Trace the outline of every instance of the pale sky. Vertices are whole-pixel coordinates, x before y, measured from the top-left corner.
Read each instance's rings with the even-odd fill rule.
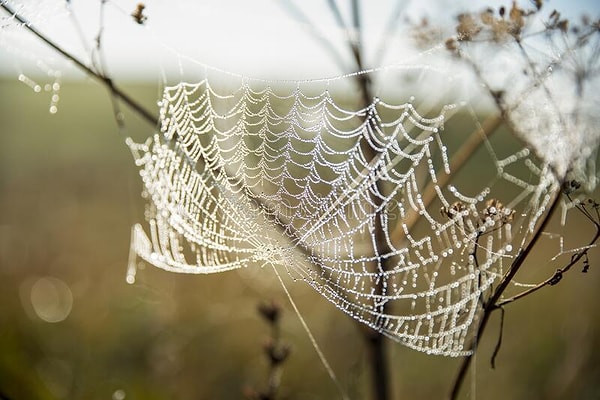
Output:
[[[308,31],[309,25],[287,12],[284,4],[292,4],[301,9],[304,15],[314,23],[320,35],[330,42],[342,55],[342,62],[351,67],[350,57],[343,33],[339,28],[325,0],[286,1],[276,0],[170,0],[147,0],[144,12],[148,18],[144,25],[135,24],[130,14],[139,2],[134,0],[111,0],[104,9],[103,48],[105,63],[113,76],[124,79],[155,78],[160,75],[168,75],[167,79],[175,79],[181,69],[184,76],[201,75],[205,65],[253,77],[272,79],[312,79],[333,76],[345,73],[331,55]],[[426,13],[434,20],[456,15],[465,4],[474,4],[466,0],[439,0],[431,2],[413,1],[379,0],[361,2],[362,33],[368,63],[379,66],[404,62],[408,56],[403,28],[405,17],[417,21]],[[83,0],[70,0],[70,12],[62,0],[27,1],[8,1],[11,5],[25,3],[23,13],[28,15],[33,24],[58,43],[87,62],[100,26],[99,1]],[[0,11],[3,19],[0,34],[0,73],[15,77],[21,72],[28,74],[44,74],[47,69],[61,69],[65,75],[70,70],[61,66],[62,60],[36,39],[18,34],[21,30],[12,29],[4,11]],[[596,0],[551,0],[546,7],[562,9],[565,3],[571,16],[586,10],[593,16],[600,15],[600,2]],[[401,27],[386,37],[385,57],[376,60],[375,54],[384,37],[385,27],[400,3],[402,14],[395,18]],[[349,1],[337,1],[349,23]],[[503,4],[509,6],[509,1],[490,0],[482,3],[496,8]],[[39,65],[40,59],[49,65]]]

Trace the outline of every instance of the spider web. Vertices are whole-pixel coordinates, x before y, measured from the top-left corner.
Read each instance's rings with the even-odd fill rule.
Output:
[[[252,85],[243,79],[237,90],[216,90],[208,78],[196,83],[179,83],[165,89],[161,105],[161,131],[144,143],[127,142],[139,167],[148,204],[145,217],[147,224],[133,226],[128,282],[134,282],[138,257],[165,270],[198,274],[269,265],[285,269],[294,280],[304,281],[345,313],[400,343],[423,352],[455,356],[470,354],[467,347],[486,299],[524,245],[558,186],[552,173],[562,176],[578,168],[584,177],[590,153],[597,152],[598,138],[593,104],[584,111],[572,95],[565,97],[560,75],[555,72],[541,73],[531,88],[520,85],[500,67],[507,86],[506,101],[515,105],[512,115],[517,131],[531,150],[523,149],[498,157],[495,146],[486,141],[486,158],[494,170],[493,179],[477,187],[445,180],[454,174],[452,159],[458,149],[448,144],[456,140],[445,130],[451,116],[464,106],[456,104],[440,105],[437,113],[421,113],[412,99],[406,102],[376,98],[364,107],[353,108],[334,98],[325,79],[316,95],[296,81],[277,89],[262,82]],[[9,17],[4,19],[0,46],[14,53],[22,52],[6,32],[21,28]],[[58,96],[60,74],[45,65],[41,67],[55,82],[43,89]],[[43,87],[22,72],[18,78],[38,93]],[[357,73],[338,79],[352,85]],[[576,250],[564,250],[561,244],[559,255],[567,255]],[[597,172],[593,165],[591,179],[595,185]],[[570,53],[558,47],[558,58]],[[438,102],[443,96],[427,93]],[[596,93],[584,93],[597,101]],[[184,53],[173,58],[185,61]],[[64,8],[52,11],[63,15]]]
[[[267,265],[286,269],[293,279],[304,281],[345,313],[406,346],[426,353],[456,356],[470,354],[465,342],[472,338],[472,328],[483,307],[485,296],[498,282],[542,213],[557,185],[549,170],[537,166],[526,148],[502,160],[494,159],[496,182],[508,182],[518,188],[514,197],[502,199],[489,186],[471,194],[450,184],[438,184],[442,176],[452,174],[449,149],[445,144],[444,128],[449,116],[460,106],[453,104],[441,106],[434,117],[421,115],[412,101],[395,104],[376,98],[366,107],[354,110],[340,105],[327,89],[316,95],[308,95],[298,85],[282,95],[270,86],[255,90],[244,80],[238,89],[225,95],[213,88],[207,78],[197,83],[181,83],[165,89],[160,111],[161,132],[143,144],[127,140],[140,171],[148,204],[146,212],[147,227],[137,224],[132,229],[132,254],[127,280],[131,283],[135,281],[136,255],[156,266],[169,271],[200,274]],[[515,164],[522,164],[526,177],[508,173]],[[428,189],[436,193],[430,200],[422,196]],[[415,219],[422,229],[415,229]]]

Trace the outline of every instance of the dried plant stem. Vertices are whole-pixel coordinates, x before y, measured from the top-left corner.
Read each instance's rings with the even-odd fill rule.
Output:
[[[556,193],[549,209],[525,248],[520,250],[507,272],[503,277],[499,285],[485,304],[482,316],[478,323],[477,332],[472,342],[469,347],[471,355],[465,357],[460,367],[451,392],[449,398],[453,400],[457,399],[461,387],[473,357],[478,348],[479,338],[483,335],[493,311],[499,309],[500,298],[506,289],[522,266],[532,250],[536,245],[542,233],[545,229],[558,206],[560,195]]]
[[[390,372],[386,340],[382,333],[369,329],[363,331],[367,341],[372,381],[372,395],[374,400],[386,400],[391,399]],[[353,30],[346,29],[348,36],[348,43],[354,58],[357,70],[364,70],[364,64],[361,37],[361,26],[359,4],[358,0],[352,0],[352,18]],[[387,243],[380,213],[378,211],[373,218],[374,225],[372,229],[375,236],[373,255],[385,254],[390,250]],[[363,106],[367,107],[373,100],[369,79],[367,75],[361,74],[357,76],[357,83],[360,89]],[[369,162],[375,159],[378,155],[365,139],[361,143],[361,149]],[[386,271],[391,269],[390,259],[383,259],[380,265],[373,265],[373,269],[379,269]],[[377,294],[385,294],[384,279],[380,279],[375,289]],[[383,184],[378,180],[373,183],[377,192],[383,193]],[[380,201],[371,191],[371,199],[374,205],[379,205]],[[386,314],[387,303],[385,303],[380,310],[382,314]],[[374,124],[373,120],[369,118],[368,123]]]

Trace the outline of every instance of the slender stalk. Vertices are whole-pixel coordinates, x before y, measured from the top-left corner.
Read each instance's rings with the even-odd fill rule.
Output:
[[[365,333],[368,345],[372,379],[373,398],[377,400],[387,400],[391,398],[389,363],[385,337],[379,332],[369,329]],[[352,0],[352,19],[353,31],[348,31],[349,45],[353,54],[357,70],[364,70],[364,63],[362,51],[360,9],[358,0]],[[373,230],[374,236],[373,251],[374,255],[384,254],[389,252],[384,229],[381,222],[381,216],[379,212],[373,216]],[[369,77],[365,74],[358,74],[357,81],[362,97],[362,101],[364,108],[373,102],[373,97],[371,90]],[[361,149],[369,162],[379,156],[365,139],[361,143]],[[384,271],[391,269],[390,259],[383,259],[380,266],[374,265],[373,268],[380,268]],[[384,295],[385,291],[382,278],[377,285],[376,290],[377,295]],[[381,181],[377,180],[374,184],[377,193],[383,193],[383,186]],[[371,200],[375,207],[378,207],[380,202],[375,195],[371,194]],[[381,313],[386,313],[386,302],[381,309]],[[376,124],[373,120],[369,119],[369,124]]]
[[[533,248],[534,248],[550,220],[559,203],[559,194],[557,193],[552,201],[552,205],[534,234],[527,246],[518,253],[511,266],[490,298],[486,303],[484,308],[482,317],[479,321],[477,332],[470,346],[469,347],[472,353],[464,358],[456,378],[451,392],[449,398],[453,400],[457,399],[461,387],[473,357],[479,345],[479,338],[483,335],[493,311],[497,310],[500,298],[524,263]]]

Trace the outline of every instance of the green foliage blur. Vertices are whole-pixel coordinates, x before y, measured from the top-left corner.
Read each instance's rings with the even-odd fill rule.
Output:
[[[282,399],[331,399],[341,397],[318,358],[270,267],[204,276],[177,275],[148,267],[138,272],[136,284],[125,283],[131,224],[143,220],[144,206],[138,172],[114,121],[109,94],[92,81],[63,82],[57,114],[48,113],[49,93],[36,93],[16,79],[0,80],[0,304],[0,394],[11,399],[241,399],[245,387],[262,388],[266,383],[268,367],[262,350],[269,328],[256,311],[259,302],[274,299],[284,306],[282,338],[292,346],[292,353],[284,365],[280,395]],[[600,399],[600,322],[597,318],[600,301],[600,251],[590,250],[590,271],[582,275],[579,265],[557,285],[506,307],[504,336],[495,371],[490,368],[490,357],[498,335],[498,318],[494,316],[466,385],[469,399]],[[287,280],[288,287],[338,377],[352,399],[368,398],[369,365],[358,325],[305,285]],[[395,398],[412,399],[443,399],[450,389],[459,360],[420,354],[392,342],[388,344],[392,366]],[[550,240],[524,268],[521,281],[536,281],[550,276],[559,265],[548,264],[548,255],[557,253],[557,243]],[[156,86],[128,85],[126,90],[155,112],[160,94]],[[594,232],[582,219],[572,218],[568,242],[584,243]],[[153,133],[153,129],[126,112],[127,132],[139,141]],[[58,322],[46,322],[54,307],[65,314]],[[70,294],[73,307],[64,308]]]

